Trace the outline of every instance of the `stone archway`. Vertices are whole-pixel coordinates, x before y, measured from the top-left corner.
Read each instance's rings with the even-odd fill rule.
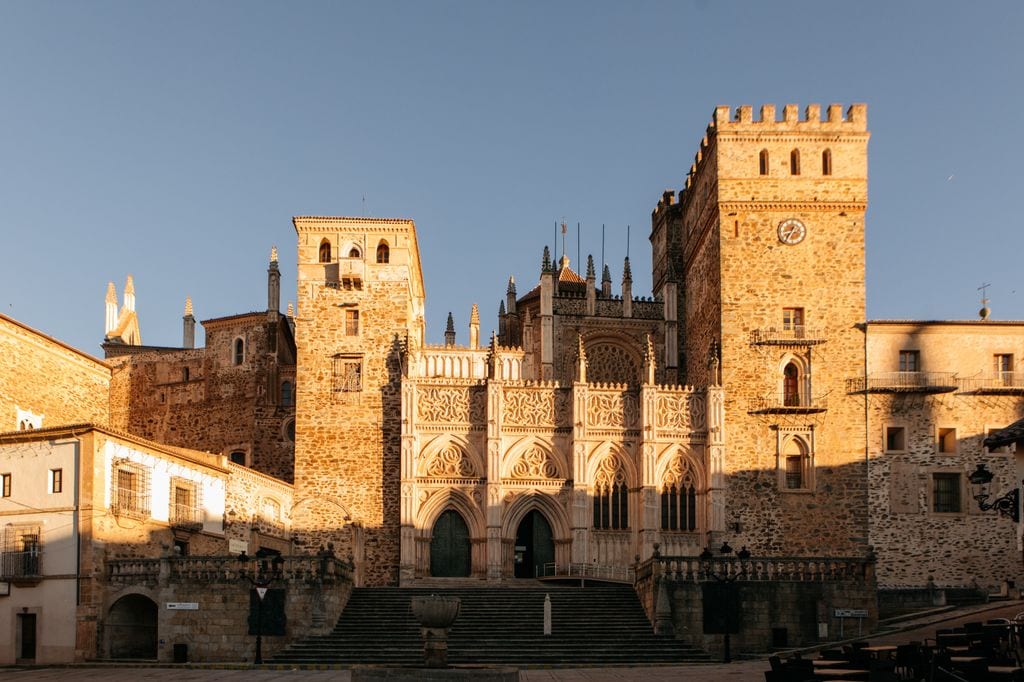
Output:
[[[110,608],[105,624],[105,634],[108,645],[109,658],[114,659],[142,659],[153,660],[157,659],[158,628],[158,606],[151,599],[141,594],[129,594],[117,600]]]

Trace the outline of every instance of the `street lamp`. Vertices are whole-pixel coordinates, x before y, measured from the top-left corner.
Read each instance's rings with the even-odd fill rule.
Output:
[[[271,561],[272,569],[269,573],[266,559],[259,560],[258,569],[256,575],[250,575],[248,569],[250,559],[243,550],[238,557],[239,565],[239,577],[248,581],[255,590],[257,595],[256,644],[254,663],[258,665],[262,664],[263,602],[271,583],[281,577],[284,560],[280,555],[276,555]]]
[[[975,491],[974,497],[982,511],[986,511],[994,509],[999,513],[1012,519],[1015,523],[1019,522],[1019,488],[1015,487],[990,503],[986,501],[990,497],[989,486],[994,476],[992,472],[987,469],[985,463],[979,463],[968,478]]]

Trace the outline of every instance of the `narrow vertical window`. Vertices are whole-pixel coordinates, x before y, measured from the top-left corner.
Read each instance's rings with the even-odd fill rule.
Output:
[[[1014,371],[1014,358],[1013,354],[996,354],[994,357],[994,365],[997,378],[1004,379],[1010,379],[1009,375]]]
[[[769,175],[769,157],[767,149],[762,149],[759,155],[759,175]]]
[[[2,497],[11,497],[12,481],[12,476],[10,473],[2,474]]]
[[[389,263],[389,248],[387,244],[382,242],[377,246],[376,257],[376,262],[380,264],[385,264]]]
[[[828,148],[822,152],[822,175],[828,176],[832,174],[832,155],[830,150]]]
[[[359,333],[359,313],[358,309],[347,309],[344,314],[345,320],[345,334],[348,336],[357,336]]]
[[[784,406],[800,406],[799,376],[799,371],[795,363],[790,362],[784,369],[783,385],[784,391]]]
[[[182,370],[182,381],[184,382],[188,382],[190,378],[190,371],[188,367],[184,367]]]
[[[63,487],[62,483],[63,483],[62,469],[50,469],[50,493],[61,493]]]
[[[799,150],[793,149],[790,155],[790,171],[791,175],[800,175],[800,157]]]
[[[920,352],[916,350],[901,350],[899,353],[899,372],[919,372],[921,367],[920,362]]]
[[[243,339],[239,338],[234,341],[233,350],[233,365],[241,365],[244,359],[244,343]]]
[[[327,239],[323,239],[319,248],[319,263],[331,263],[331,244]]]
[[[960,473],[934,473],[933,478],[933,511],[937,513],[959,513],[961,509],[960,482]]]
[[[286,381],[281,384],[281,402],[282,406],[292,406],[294,401],[293,392],[293,387],[291,382]]]

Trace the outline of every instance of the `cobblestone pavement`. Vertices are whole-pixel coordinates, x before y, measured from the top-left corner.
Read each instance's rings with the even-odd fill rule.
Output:
[[[227,669],[172,667],[168,668],[96,666],[16,669],[0,669],[0,681],[35,682],[98,680],[106,682],[210,682],[216,680],[234,680],[250,682],[314,681],[351,682],[351,672],[343,669],[322,670],[308,669],[263,669],[241,668]],[[673,681],[696,682],[715,682],[720,680],[751,681],[763,680],[768,664],[766,658],[727,664],[699,664],[684,666],[616,668],[529,669],[520,671],[520,682],[604,682],[639,681],[662,682]],[[965,622],[995,618],[1011,618],[1024,611],[1024,602],[1017,601],[998,605],[960,609],[942,614],[933,614],[905,623],[899,632],[864,638],[876,643],[897,643],[934,637],[935,629],[961,625]]]

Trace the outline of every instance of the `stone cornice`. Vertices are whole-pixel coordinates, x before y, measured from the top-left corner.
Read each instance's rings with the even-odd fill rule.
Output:
[[[804,202],[784,201],[723,201],[719,203],[719,211],[739,210],[752,211],[762,210],[815,211],[865,211],[867,207],[867,202],[828,202],[810,201]]]

